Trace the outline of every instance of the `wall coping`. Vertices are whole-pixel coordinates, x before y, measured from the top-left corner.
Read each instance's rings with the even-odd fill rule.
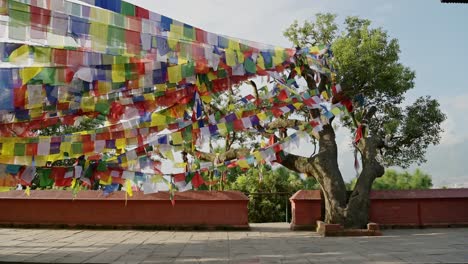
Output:
[[[0,200],[82,200],[116,200],[120,201],[126,199],[125,192],[121,191],[114,192],[106,196],[101,189],[100,191],[85,190],[78,192],[76,197],[73,198],[72,191],[66,190],[30,190],[30,196],[27,196],[24,191],[12,191],[0,193]],[[250,199],[241,192],[235,191],[187,191],[185,192],[175,192],[175,201],[247,201]],[[150,194],[145,194],[140,191],[134,191],[132,197],[127,197],[127,200],[136,201],[166,201],[170,199],[170,195],[169,192],[161,192]]]
[[[436,199],[459,198],[468,198],[468,188],[463,188],[459,189],[440,189],[418,190],[389,190],[371,191],[370,196],[371,200],[402,199]]]
[[[321,193],[321,191],[319,190],[298,190],[290,199],[291,201],[304,200],[322,200]]]

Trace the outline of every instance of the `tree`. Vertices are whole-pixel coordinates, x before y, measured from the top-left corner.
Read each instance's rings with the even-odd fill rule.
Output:
[[[432,186],[432,181],[431,176],[423,172],[419,169],[416,169],[413,174],[406,171],[404,172],[398,172],[395,170],[388,169],[382,177],[375,180],[372,186],[372,189],[377,190],[398,190],[421,189],[430,189]],[[354,179],[351,183],[351,189],[355,186],[357,179]]]
[[[315,22],[306,22],[301,27],[296,21],[283,33],[297,48],[294,64],[290,65],[288,80],[294,82],[297,74],[304,79],[310,92],[321,96],[322,106],[318,108],[306,108],[293,115],[282,115],[263,127],[256,127],[262,136],[278,139],[286,137],[289,131],[308,124],[314,120],[321,119],[323,125],[321,130],[309,133],[314,139],[314,144],[318,144],[318,152],[309,158],[283,153],[280,163],[289,169],[316,179],[323,193],[326,208],[325,221],[350,227],[363,228],[368,222],[369,194],[374,180],[384,175],[386,166],[399,166],[405,168],[414,163],[423,163],[427,146],[439,144],[442,123],[446,118],[439,108],[439,103],[428,96],[418,98],[413,104],[407,104],[404,100],[404,94],[414,87],[415,72],[398,62],[400,50],[397,39],[391,39],[383,28],[372,28],[369,20],[352,17],[346,18],[344,28],[340,33],[333,14],[317,14]],[[335,136],[335,127],[338,122],[351,131],[350,143],[355,147],[356,159],[360,158],[362,166],[354,188],[349,196],[337,162],[338,152]],[[201,159],[221,162],[242,157],[250,153],[253,143],[241,144],[246,137],[237,135],[231,138],[228,134],[226,152],[218,154],[200,152],[197,156]],[[346,108],[348,113],[339,117],[323,118],[329,107],[338,105]],[[315,49],[318,59],[324,67],[311,65],[304,54]],[[258,100],[261,90],[252,82]],[[227,110],[221,106],[215,110],[224,114]],[[233,144],[234,138],[240,139],[238,144]]]
[[[369,193],[373,182],[384,174],[385,166],[400,166],[404,168],[415,162],[419,164],[425,161],[424,155],[428,146],[438,144],[440,139],[441,123],[445,120],[445,116],[439,108],[439,103],[428,96],[419,98],[412,104],[404,106],[404,94],[414,86],[415,72],[399,63],[399,50],[398,40],[390,38],[382,28],[372,28],[369,20],[352,17],[346,18],[344,31],[339,34],[335,21],[335,15],[327,14],[317,14],[315,22],[307,22],[301,27],[296,21],[283,34],[296,45],[310,45],[323,44],[330,45],[332,54],[323,54],[330,57],[330,66],[336,70],[336,83],[340,85],[341,91],[337,91],[330,100],[332,104],[340,97],[351,100],[353,112],[341,118],[341,123],[351,131],[354,136],[353,144],[362,161],[362,169],[350,196],[346,196],[346,188],[337,161],[337,147],[332,119],[319,134],[319,154],[308,159],[289,155],[283,163],[286,167],[315,177],[320,184],[324,195],[326,210],[325,222],[338,223],[350,227],[363,227],[368,221]],[[334,86],[333,80],[324,79],[321,73],[312,69],[304,62],[302,75],[306,78],[309,88],[323,90]],[[312,77],[321,76],[321,82],[317,85]]]

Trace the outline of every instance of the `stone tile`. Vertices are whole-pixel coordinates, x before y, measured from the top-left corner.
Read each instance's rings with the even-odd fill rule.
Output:
[[[274,223],[272,224],[254,224],[251,231],[230,232],[222,231],[206,232],[114,230],[63,230],[33,229],[0,229],[0,260],[16,262],[25,261],[69,263],[85,262],[90,263],[403,263],[408,262],[441,263],[468,263],[468,254],[465,249],[468,244],[468,228],[450,229],[384,230],[384,237],[352,237],[322,238],[311,232],[290,232],[287,224]]]

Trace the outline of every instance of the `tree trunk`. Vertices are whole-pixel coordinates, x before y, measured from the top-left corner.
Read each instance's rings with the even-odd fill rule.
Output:
[[[315,157],[307,159],[289,154],[282,163],[285,167],[298,172],[305,173],[309,176],[316,178],[321,187],[325,204],[325,223],[341,224],[347,228],[364,228],[368,222],[368,214],[370,202],[369,196],[372,184],[376,178],[383,175],[384,169],[376,159],[378,148],[381,141],[371,138],[362,139],[359,148],[362,155],[363,165],[363,169],[358,179],[354,190],[348,200],[346,187],[340,171],[337,160],[337,148],[334,131],[331,125],[325,125],[323,131],[320,132],[319,147],[319,152]]]
[[[359,148],[361,153],[363,168],[356,183],[356,185],[349,199],[345,214],[346,216],[345,227],[354,228],[364,228],[368,222],[369,217],[370,199],[370,193],[372,185],[376,178],[381,177],[384,173],[384,167],[376,160],[378,148],[381,143],[381,141],[372,137],[361,140]]]

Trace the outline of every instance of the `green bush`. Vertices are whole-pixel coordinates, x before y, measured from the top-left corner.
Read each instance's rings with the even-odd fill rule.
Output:
[[[249,211],[249,222],[279,222],[290,221],[291,217],[291,211],[289,199],[296,191],[303,189],[319,189],[318,185],[314,178],[310,178],[302,179],[298,174],[283,167],[273,169],[268,166],[261,166],[257,168],[252,168],[244,172],[239,169],[230,170],[229,181],[227,189],[236,190],[246,193],[250,199],[248,207]]]

